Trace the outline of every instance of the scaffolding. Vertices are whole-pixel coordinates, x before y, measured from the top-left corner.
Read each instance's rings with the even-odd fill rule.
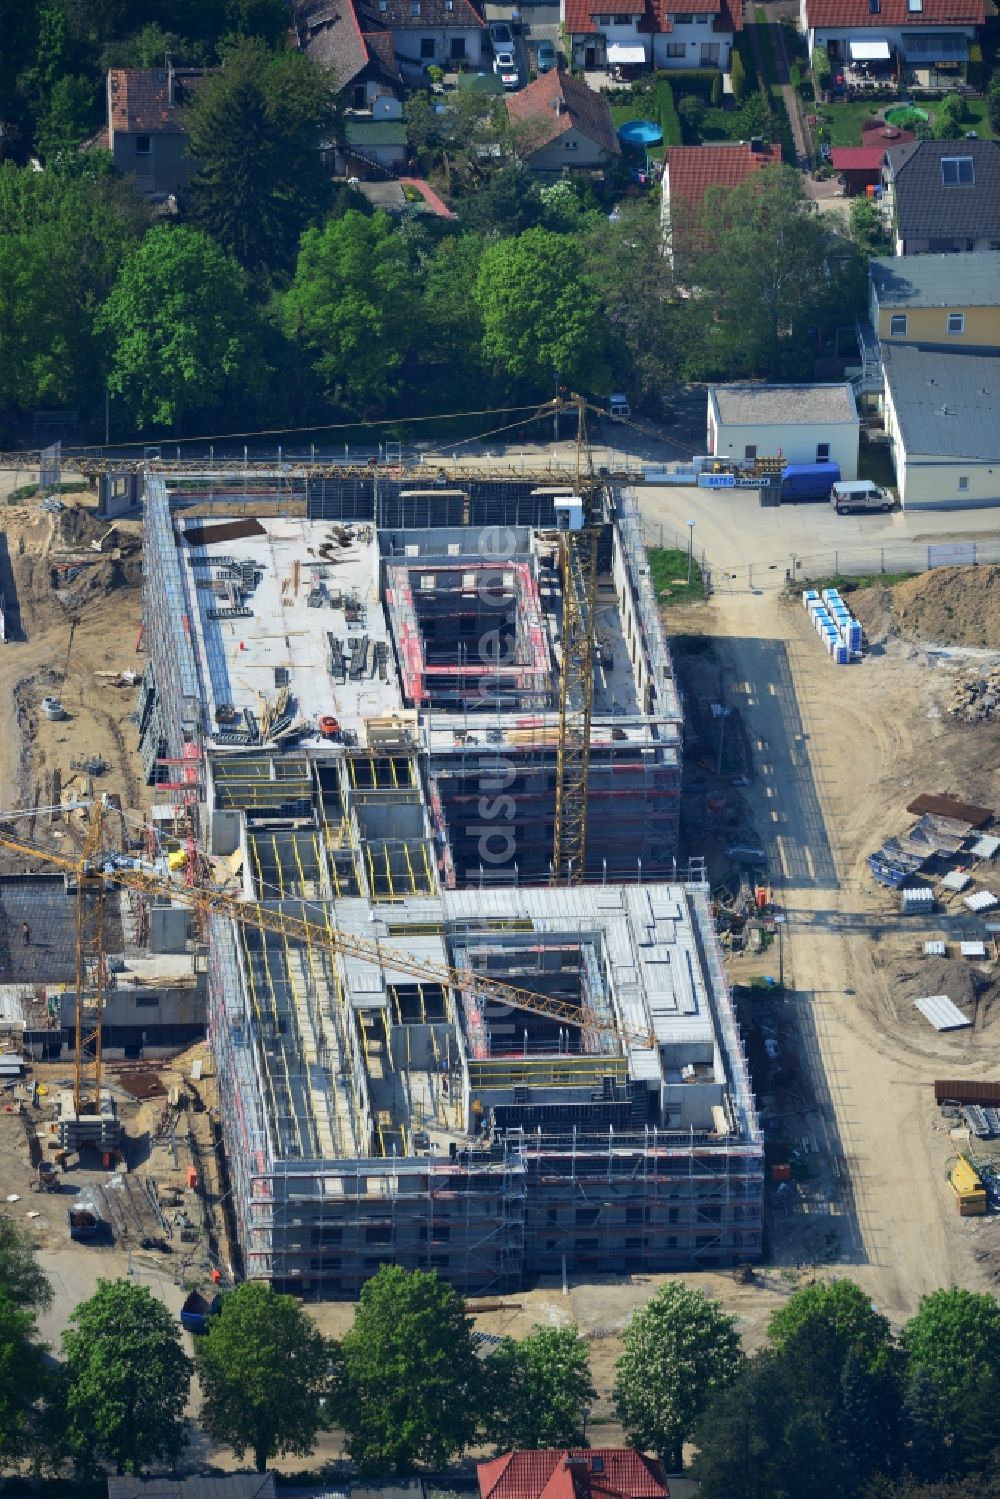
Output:
[[[679,698],[651,587],[634,498],[608,485],[593,542],[596,612],[588,775],[586,883],[569,889],[550,888],[559,730],[558,693],[564,615],[552,492],[526,480],[474,480],[456,489],[358,472],[310,482],[305,516],[291,521],[262,498],[254,566],[271,572],[257,587],[284,631],[296,597],[294,691],[313,705],[330,703],[345,656],[326,649],[331,596],[306,606],[302,579],[332,534],[364,596],[364,669],[373,707],[358,702],[347,735],[304,734],[285,744],[227,744],[215,718],[229,682],[289,686],[285,636],[268,625],[234,631],[224,660],[188,616],[194,575],[177,564],[177,533],[163,481],[148,482],[145,617],[150,659],[139,702],[144,756],[185,819],[197,790],[212,853],[229,860],[249,896],[328,930],[328,944],[209,918],[208,1022],[225,1105],[221,1125],[245,1274],[306,1295],[354,1295],[383,1261],[438,1271],[467,1295],[513,1290],[530,1274],[691,1268],[752,1260],[760,1255],[763,1146],[743,1050],[702,890],[664,883],[676,874],[682,728]],[[548,1014],[484,1007],[462,983],[421,982],[392,966],[392,946],[438,973],[442,964],[529,988],[554,1002]],[[334,929],[387,945],[362,957],[335,956]],[[497,659],[479,660],[480,636],[499,631]],[[499,560],[491,528],[510,528]]]

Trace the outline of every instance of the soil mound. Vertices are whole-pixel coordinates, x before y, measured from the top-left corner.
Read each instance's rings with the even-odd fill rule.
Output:
[[[890,631],[917,642],[1000,650],[1000,564],[934,569],[897,585],[891,590]]]
[[[946,994],[971,1021],[982,1020],[996,997],[996,986],[993,980],[966,959],[927,957],[897,963],[891,978],[898,1000],[911,1005],[918,998]]]

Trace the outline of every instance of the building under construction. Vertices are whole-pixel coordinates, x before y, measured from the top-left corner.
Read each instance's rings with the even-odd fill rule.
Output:
[[[140,711],[141,750],[163,829],[204,849],[271,915],[311,922],[311,940],[214,915],[208,927],[209,1027],[220,1075],[223,1127],[245,1273],[309,1294],[354,1294],[382,1261],[433,1268],[468,1293],[510,1289],[536,1274],[684,1268],[751,1261],[761,1253],[762,1142],[703,884],[676,880],[682,718],[634,507],[612,483],[595,490],[593,659],[585,865],[569,886],[551,883],[567,584],[558,553],[570,490],[483,478],[452,488],[371,473],[314,481],[301,492],[206,496],[163,475],[146,481],[144,626],[149,658]],[[540,995],[548,1010],[482,1002],[480,979]],[[356,933],[378,960],[338,952],[333,933]]]

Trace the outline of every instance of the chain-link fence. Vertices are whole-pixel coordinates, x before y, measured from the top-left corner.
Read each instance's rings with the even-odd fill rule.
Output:
[[[964,566],[1000,563],[1000,538],[963,542],[921,543],[900,541],[878,546],[845,546],[806,555],[787,553],[770,561],[739,562],[713,558],[696,549],[694,556],[711,587],[718,591],[762,591],[781,588],[791,582],[806,584],[823,578],[919,573],[943,566]],[[688,536],[667,525],[645,522],[644,533],[647,546],[688,550]]]

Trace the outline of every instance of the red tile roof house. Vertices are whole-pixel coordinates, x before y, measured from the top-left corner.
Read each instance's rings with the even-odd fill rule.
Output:
[[[620,146],[608,105],[602,94],[590,88],[584,80],[574,78],[562,71],[552,70],[537,79],[520,92],[506,96],[505,102],[520,159],[536,174],[551,176],[560,175],[569,169],[600,169],[620,154]]]
[[[800,0],[800,20],[811,57],[816,46],[826,47],[834,66],[869,61],[883,70],[893,68],[904,86],[940,88],[965,81],[968,46],[984,23],[984,0]]]
[[[111,69],[107,76],[107,143],[118,171],[135,176],[140,190],[151,199],[163,199],[183,188],[198,164],[187,153],[188,138],[182,119],[182,109],[209,74],[208,69],[176,68],[171,65],[161,69]]]
[[[781,162],[781,146],[754,142],[733,144],[669,147],[665,153],[662,186],[662,220],[666,253],[671,259],[697,249],[697,222],[706,194],[711,187],[730,188],[738,187],[754,173]]]
[[[619,64],[651,64],[655,69],[713,67],[729,70],[734,33],[743,29],[742,0],[560,0],[560,19],[569,41],[572,66],[587,70],[599,70]]]
[[[630,1449],[513,1451],[477,1466],[480,1499],[669,1499],[669,1491],[661,1463]]]

